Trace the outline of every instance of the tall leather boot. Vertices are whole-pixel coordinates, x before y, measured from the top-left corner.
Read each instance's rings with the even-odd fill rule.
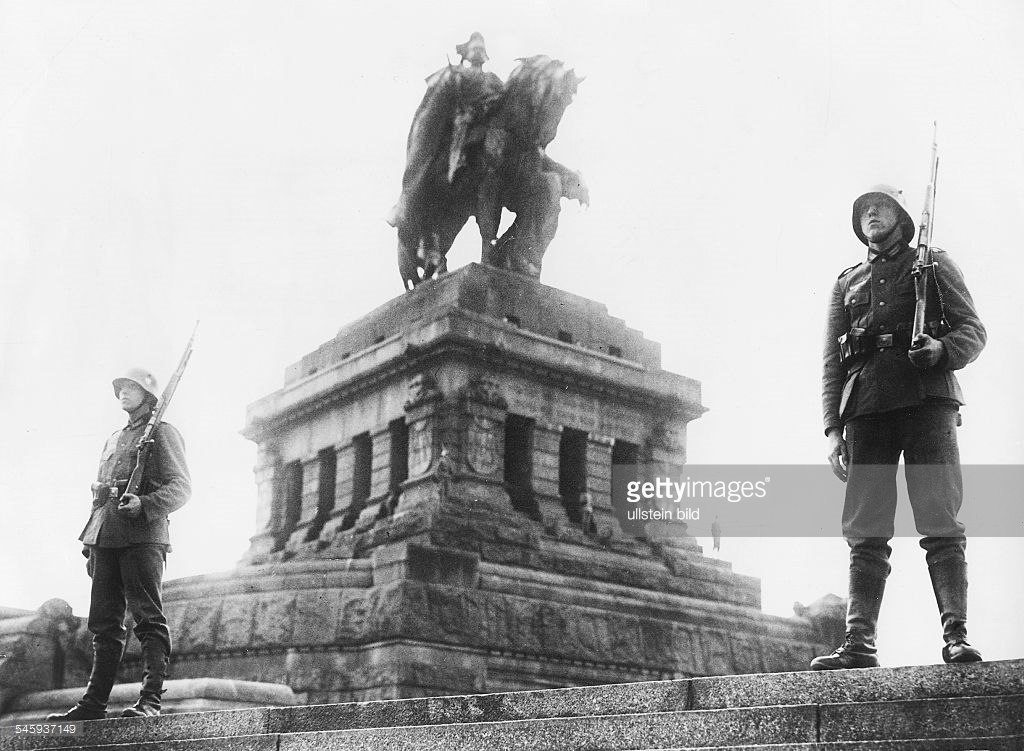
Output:
[[[964,663],[981,661],[982,657],[979,651],[967,642],[967,571],[966,562],[956,557],[945,557],[941,559],[929,562],[929,572],[942,623],[944,644],[942,656],[945,663]]]
[[[66,712],[49,714],[46,720],[52,722],[106,719],[106,708],[110,693],[115,682],[123,648],[120,644],[104,644],[94,646],[94,656],[92,668],[86,691],[83,697],[76,705]]]
[[[813,658],[810,667],[815,670],[826,670],[875,667],[879,665],[875,643],[877,622],[885,586],[885,578],[851,564],[849,579],[849,598],[846,622],[847,630],[845,642],[829,655]]]
[[[122,711],[121,717],[147,717],[160,715],[161,709],[161,699],[163,692],[163,685],[167,675],[169,662],[169,651],[166,644],[162,640],[151,638],[142,642],[143,677],[139,700],[132,706]]]

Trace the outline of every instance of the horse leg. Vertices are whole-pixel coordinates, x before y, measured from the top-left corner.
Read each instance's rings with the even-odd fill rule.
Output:
[[[403,237],[403,233],[399,231],[399,236],[397,246],[397,258],[399,271],[402,278],[403,285],[407,291],[413,288],[421,281],[419,277],[419,265],[417,261],[415,248],[409,246]]]
[[[468,211],[454,211],[447,217],[442,217],[436,227],[427,235],[426,262],[424,270],[424,279],[431,278],[447,273],[447,255],[457,236],[468,219]]]
[[[530,191],[524,203],[524,213],[527,217],[515,245],[515,263],[516,271],[539,279],[543,257],[548,246],[556,233],[560,209],[561,181],[556,173],[541,173],[530,181]]]
[[[496,259],[495,266],[506,269],[516,271],[520,270],[516,267],[516,255],[517,239],[520,235],[521,222],[517,214],[513,222],[495,242],[491,256]]]
[[[548,246],[556,234],[561,207],[560,201],[562,194],[562,184],[558,175],[554,173],[547,173],[542,177],[545,193],[541,196],[544,203],[544,209],[538,230],[538,241],[534,247],[535,254],[533,261],[536,268],[536,273],[539,277],[543,257]]]
[[[485,264],[500,267],[507,267],[507,258],[502,258],[497,251],[497,235],[500,224],[502,206],[498,196],[498,176],[491,170],[483,180],[479,190],[475,213],[481,237],[481,262]]]
[[[447,259],[447,254],[451,247],[458,232],[461,227],[457,228],[453,232],[451,226],[442,226],[435,235],[435,240],[437,244],[437,255],[436,274],[439,276],[448,272]]]
[[[438,231],[434,230],[426,234],[424,238],[425,244],[425,258],[423,268],[424,274],[423,276],[424,280],[432,278],[439,270],[444,263],[443,255],[440,250],[440,236]]]

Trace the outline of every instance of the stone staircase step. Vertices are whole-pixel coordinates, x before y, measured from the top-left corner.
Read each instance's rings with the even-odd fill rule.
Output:
[[[352,728],[549,718],[799,704],[841,704],[966,696],[998,696],[1024,694],[1024,661],[1006,661],[954,666],[919,666],[857,670],[729,676],[507,693],[329,705],[266,708],[182,716],[168,715],[161,719],[161,737],[168,739],[246,734],[251,732],[282,733],[319,729],[339,730]]]
[[[632,715],[614,715],[451,725],[302,733],[281,735],[279,751],[317,751],[328,748],[334,751],[352,751],[370,749],[377,751],[434,751],[440,747],[448,751],[521,751],[526,748],[535,751],[592,751],[643,747],[664,748],[685,744],[705,747],[749,743],[768,738],[789,742],[814,740],[815,707],[811,706],[780,707]]]
[[[266,708],[163,716],[158,719],[126,720],[116,719],[86,724],[85,740],[95,743],[103,743],[100,728],[108,728],[125,742],[140,742],[157,738],[167,740],[226,737],[257,733],[273,734],[309,731],[508,721],[609,714],[636,714],[650,712],[669,712],[686,707],[690,680],[680,680],[521,692],[324,705]],[[0,737],[0,749],[14,748],[4,744],[11,739]],[[60,740],[67,745],[73,745],[74,739]]]
[[[33,746],[34,751],[100,751],[143,751],[275,751],[279,748],[280,736],[274,735],[250,735],[226,737],[183,739],[170,741],[166,740],[123,742],[114,742],[96,745],[68,746]]]
[[[0,749],[59,748],[149,747],[188,750],[231,747],[289,749],[445,749],[449,751],[520,749],[666,749],[743,747],[852,749],[989,748],[957,744],[966,738],[993,738],[992,747],[1024,749],[1024,744],[1013,745],[1024,735],[1024,660],[953,666],[924,666],[845,671],[728,676],[550,690],[328,705],[281,707],[171,715],[141,720],[117,719],[86,724],[82,737],[48,739],[0,737]]]
[[[268,748],[274,738],[275,751],[356,751],[360,749],[418,751],[478,751],[558,750],[717,748],[781,744],[812,749],[822,742],[840,748],[857,748],[866,741],[889,743],[895,741],[922,744],[942,742],[955,749],[954,738],[1012,738],[1024,735],[1024,695],[1001,697],[968,697],[831,705],[791,705],[617,715],[583,716],[480,722],[363,727],[341,730],[276,732],[270,727],[221,727],[219,737],[206,737],[205,728],[193,725],[193,732],[177,740],[167,739],[159,725],[168,718],[87,723],[82,739],[61,738],[58,742],[26,743],[20,738],[7,748],[114,748],[130,743],[141,749],[173,748],[182,751],[199,751],[242,743],[248,748]],[[179,722],[195,719],[216,719],[200,714],[177,716]],[[317,728],[313,714],[303,718]],[[235,713],[216,712],[222,719]]]
[[[1024,660],[1009,660],[954,665],[932,665],[828,671],[808,671],[769,674],[754,682],[748,674],[691,679],[688,708],[707,709],[794,703],[841,704],[855,702],[937,698],[961,696],[991,696],[1024,694]]]
[[[1024,733],[1024,694],[1008,696],[964,697],[819,705],[819,741],[892,740],[919,738],[978,737],[1008,735]]]
[[[983,739],[971,738],[916,739],[892,741],[864,741],[792,743],[714,746],[715,751],[1019,751],[1024,748],[1024,735],[987,737]],[[114,751],[130,749],[138,751],[278,751],[281,735],[250,735],[233,737],[109,744],[100,746],[80,746],[60,747],[62,751]],[[708,751],[708,746],[687,746],[668,749],[645,749],[642,751]],[[376,751],[376,746],[366,746],[367,751]]]
[[[260,735],[248,738],[260,749],[269,748],[262,738],[277,738],[276,751],[368,751],[435,751],[440,748],[450,751],[506,751],[572,749],[587,751],[602,749],[668,748],[696,742],[702,746],[752,743],[768,738],[788,742],[807,742],[815,739],[816,708],[808,706],[746,708],[733,710],[593,716],[415,726],[378,727]],[[99,744],[45,743],[21,748],[106,749],[132,744],[143,751],[172,748],[178,751],[202,751],[224,747],[225,738],[198,738],[170,743],[139,735],[128,724],[143,724],[150,721],[105,721],[103,729],[87,726],[84,737],[99,740]]]
[[[845,714],[842,722],[827,719],[814,705],[800,705],[622,715],[613,715],[450,725],[430,725],[287,734],[280,735],[279,751],[316,751],[327,748],[343,751],[372,748],[376,751],[431,751],[442,746],[448,751],[518,751],[525,748],[534,751],[598,751],[602,749],[673,748],[684,744],[693,748],[715,748],[772,743],[811,744],[821,741],[850,744],[871,741],[913,740],[922,744],[961,735],[976,739],[1024,733],[1024,697],[1018,696],[1001,701],[965,699],[922,700],[908,703],[876,703],[889,720],[872,725],[874,711],[851,712],[851,705],[828,708]]]
[[[891,741],[852,741],[833,743],[765,744],[715,747],[715,751],[1021,751],[1024,747],[1024,735],[988,737],[981,740],[974,738],[918,739]],[[642,751],[707,751],[707,747],[696,747],[691,746],[671,749],[645,749]]]

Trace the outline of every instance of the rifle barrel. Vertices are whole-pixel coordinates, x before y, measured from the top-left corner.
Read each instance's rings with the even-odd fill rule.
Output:
[[[153,442],[153,433],[161,420],[176,390],[193,351],[193,345],[199,323],[198,319],[177,367],[168,382],[144,430],[139,442],[136,462],[123,494],[136,494],[141,484],[143,471]]]
[[[915,309],[912,327],[912,343],[919,335],[924,333],[927,304],[928,277],[932,270],[931,240],[934,224],[934,209],[938,170],[937,120],[933,124],[933,138],[929,180],[925,193],[925,198],[921,221],[919,228],[917,246],[917,257],[912,271],[915,281]]]

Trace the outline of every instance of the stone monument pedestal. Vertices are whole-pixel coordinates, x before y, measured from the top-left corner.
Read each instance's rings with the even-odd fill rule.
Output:
[[[813,654],[832,648],[816,643],[809,621],[762,614],[758,579],[733,573],[729,564],[705,557],[691,537],[660,541],[623,535],[610,509],[612,463],[685,463],[686,425],[703,413],[699,382],[660,369],[660,348],[596,303],[499,269],[472,264],[381,305],[287,370],[283,388],[250,406],[245,434],[258,445],[257,482],[261,524],[239,568],[231,574],[168,581],[164,597],[175,642],[174,678],[220,677],[286,684],[313,703],[502,691],[721,674],[805,669]]]

